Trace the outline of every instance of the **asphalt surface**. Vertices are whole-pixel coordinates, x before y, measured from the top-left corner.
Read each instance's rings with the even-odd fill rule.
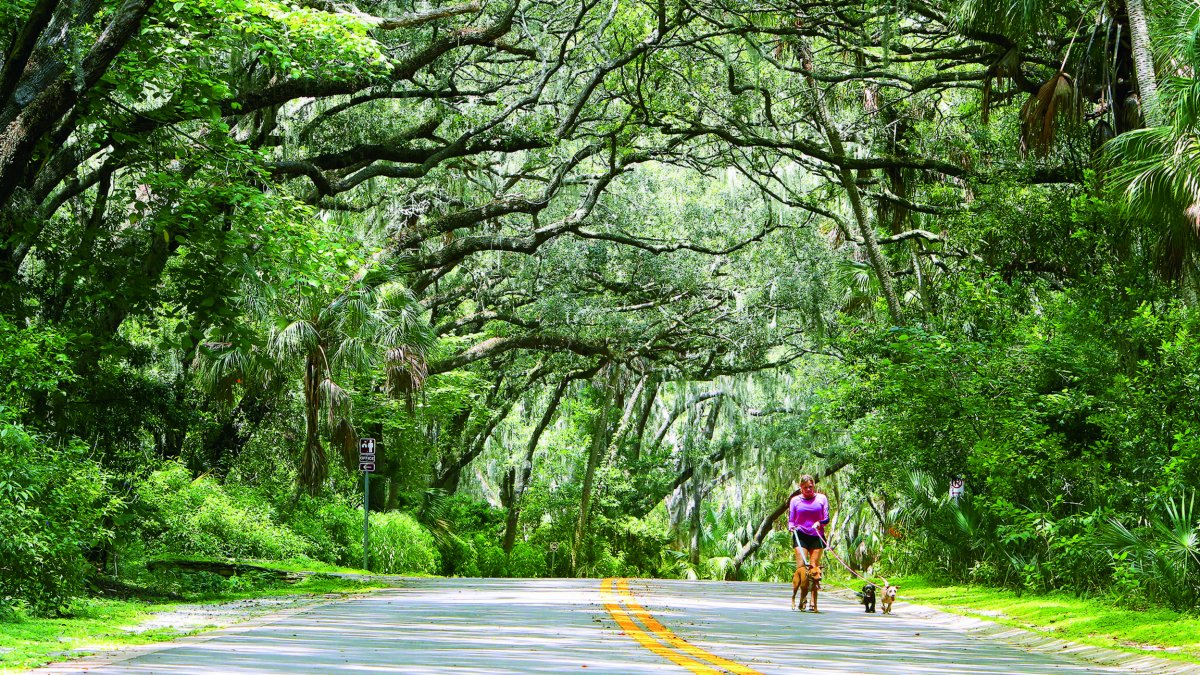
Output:
[[[906,675],[963,673],[977,675],[1118,673],[1125,671],[1090,665],[1062,656],[1027,652],[1001,640],[976,638],[951,622],[898,602],[893,615],[867,614],[851,598],[823,594],[820,614],[790,611],[790,589],[780,584],[631,580],[627,582],[578,579],[534,580],[484,579],[408,579],[399,587],[317,606],[270,621],[232,627],[154,648],[150,652],[56,666],[47,673],[202,675],[284,673],[361,674],[398,673],[698,673],[841,675],[845,674]]]

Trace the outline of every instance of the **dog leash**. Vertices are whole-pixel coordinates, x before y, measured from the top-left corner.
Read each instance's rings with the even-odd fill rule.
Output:
[[[852,575],[868,583],[873,585],[880,586],[866,577],[856,572],[838,556],[829,542],[818,531],[817,534],[828,553]],[[883,588],[889,585],[885,578],[878,577],[884,581]],[[853,592],[858,593],[848,586],[845,587]]]

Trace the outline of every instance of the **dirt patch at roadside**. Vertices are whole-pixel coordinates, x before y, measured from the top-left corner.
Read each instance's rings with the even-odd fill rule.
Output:
[[[121,628],[132,634],[158,632],[166,641],[143,645],[131,645],[104,648],[93,645],[80,645],[56,655],[59,661],[43,667],[24,672],[28,675],[55,675],[84,672],[91,668],[107,665],[157,650],[169,648],[180,641],[208,640],[209,631],[237,625],[252,625],[259,622],[266,624],[326,603],[339,601],[351,596],[343,593],[324,594],[306,594],[248,599],[208,604],[182,604],[150,614],[137,623]]]
[[[225,627],[288,609],[307,607],[320,602],[345,597],[341,594],[303,595],[247,599],[215,604],[199,604],[179,605],[167,610],[156,612],[137,624],[121,628],[131,633],[142,633],[154,630],[170,630],[180,633],[186,633],[205,627]]]

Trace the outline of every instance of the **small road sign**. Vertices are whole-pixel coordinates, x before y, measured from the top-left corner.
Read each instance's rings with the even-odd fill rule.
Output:
[[[553,552],[557,551],[559,546],[558,542],[551,542],[549,545],[549,549],[552,553]]]
[[[360,448],[359,459],[360,465],[364,463],[374,463],[376,460],[376,443],[374,438],[361,438],[359,442]]]
[[[367,462],[359,461],[359,470],[365,472],[375,472],[375,462]]]
[[[950,485],[949,494],[952,499],[956,499],[962,495],[964,491],[964,480],[960,477],[951,478]]]

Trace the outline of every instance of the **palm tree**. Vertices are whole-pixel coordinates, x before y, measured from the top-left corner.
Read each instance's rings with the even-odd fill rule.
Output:
[[[317,493],[328,475],[328,458],[321,434],[323,429],[349,466],[356,460],[357,435],[352,423],[351,398],[345,382],[384,366],[384,390],[391,395],[409,397],[422,385],[426,375],[425,355],[435,339],[423,316],[423,311],[407,289],[394,279],[375,284],[357,278],[342,290],[296,285],[285,290],[261,283],[246,299],[246,306],[259,325],[269,326],[265,336],[248,346],[213,339],[205,343],[200,353],[202,379],[213,389],[228,387],[232,378],[260,384],[275,379],[301,380],[305,416],[305,439],[300,458],[298,485],[311,493]]]
[[[1142,0],[1126,0],[1126,4],[1137,84],[1141,101],[1144,119],[1149,127],[1156,127],[1162,124],[1158,99],[1157,83],[1146,12]]]
[[[1161,62],[1169,64],[1178,75],[1165,81],[1161,102],[1155,87],[1153,105],[1145,109],[1149,127],[1119,135],[1103,147],[1108,169],[1106,179],[1120,193],[1129,218],[1147,224],[1155,240],[1149,246],[1162,276],[1177,279],[1192,275],[1200,258],[1200,137],[1200,81],[1195,77],[1200,68],[1200,46],[1194,38],[1200,28],[1200,8],[1192,3],[1182,3],[1170,11],[1175,20],[1160,41]],[[1160,104],[1173,111],[1170,125],[1163,122]],[[1145,78],[1138,72],[1139,88]],[[1142,93],[1144,108],[1147,94]]]

